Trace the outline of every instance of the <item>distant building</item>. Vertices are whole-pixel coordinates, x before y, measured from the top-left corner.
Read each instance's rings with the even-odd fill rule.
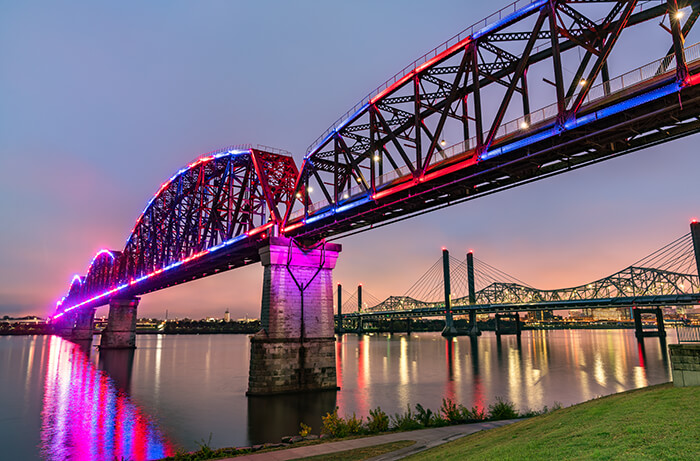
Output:
[[[6,322],[12,324],[26,325],[35,324],[41,324],[46,323],[44,319],[34,316],[30,316],[18,318],[12,318],[8,316],[4,316],[0,321],[1,322]]]
[[[629,309],[625,308],[599,308],[595,309],[590,309],[591,313],[591,317],[595,320],[611,320],[615,321],[628,320],[630,319],[630,314]]]
[[[534,316],[535,320],[542,321],[549,321],[553,320],[553,311],[551,310],[541,310],[539,311],[534,311]]]
[[[230,322],[231,320],[230,312],[227,308],[224,314],[224,321],[226,322]]]

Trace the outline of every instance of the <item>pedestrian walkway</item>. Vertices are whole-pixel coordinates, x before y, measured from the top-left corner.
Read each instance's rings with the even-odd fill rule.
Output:
[[[234,461],[250,460],[255,461],[280,461],[327,454],[359,448],[367,447],[404,440],[411,440],[417,442],[413,445],[390,453],[371,458],[371,461],[385,461],[396,460],[448,442],[473,433],[506,425],[518,421],[518,419],[510,420],[495,421],[433,428],[402,432],[397,432],[381,435],[319,444],[262,453],[251,454],[228,459]]]

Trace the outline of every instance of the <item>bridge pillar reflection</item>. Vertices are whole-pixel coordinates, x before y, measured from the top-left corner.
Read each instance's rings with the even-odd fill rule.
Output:
[[[114,299],[110,300],[109,315],[107,325],[102,333],[100,347],[102,349],[135,349],[136,327],[136,313],[140,298],[134,297],[123,299]]]
[[[293,241],[282,237],[271,237],[269,246],[260,249],[261,260],[264,270],[261,316],[262,330],[251,338],[251,353],[248,390],[246,395],[264,395],[316,390],[337,389],[335,361],[335,350],[332,271],[342,248],[339,244],[323,243],[309,249],[302,248]]]
[[[74,325],[70,337],[74,340],[92,340],[94,327],[94,321],[95,309],[92,308],[77,312],[76,311]]]

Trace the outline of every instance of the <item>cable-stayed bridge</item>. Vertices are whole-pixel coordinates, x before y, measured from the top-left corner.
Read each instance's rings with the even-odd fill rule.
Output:
[[[615,308],[625,307],[695,305],[700,304],[700,284],[692,235],[688,233],[629,266],[609,276],[574,287],[546,290],[535,288],[473,256],[473,283],[476,289],[469,294],[469,257],[462,260],[449,256],[449,273],[444,272],[444,256],[440,258],[401,296],[391,296],[380,302],[365,289],[361,290],[363,300],[358,300],[358,291],[352,294],[344,292],[348,299],[342,303],[342,312],[345,317],[377,318],[445,316],[447,306],[451,307],[453,314],[463,314],[474,310],[480,313],[561,309]],[[452,288],[445,297],[445,279]]]
[[[288,152],[252,145],[231,146],[199,157],[163,183],[141,213],[122,249],[99,251],[84,274],[74,275],[66,295],[58,303],[52,320],[69,337],[91,337],[95,307],[110,304],[110,319],[100,347],[135,347],[135,317],[140,295],[260,261],[265,269],[261,316],[264,331],[252,341],[251,394],[335,387],[332,339],[332,270],[342,247],[324,241],[363,231],[700,132],[700,44],[685,43],[700,13],[700,1],[519,0],[474,24],[412,63],[368,95],[310,145],[299,168]],[[521,301],[538,295],[553,305],[578,302],[561,292],[558,299],[526,285],[491,285],[489,296]],[[660,34],[661,48],[641,47],[633,53],[619,45],[621,36]],[[323,357],[314,370],[304,368],[305,357]],[[288,379],[275,381],[271,377],[281,367]],[[637,277],[636,269],[631,269],[618,280]],[[642,272],[643,276],[652,279],[662,274]],[[275,345],[286,343],[289,354]],[[601,291],[615,285],[601,283]]]

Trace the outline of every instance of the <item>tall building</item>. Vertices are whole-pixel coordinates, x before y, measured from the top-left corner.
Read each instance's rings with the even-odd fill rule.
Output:
[[[230,317],[230,313],[228,309],[227,308],[224,314],[224,318],[225,322],[230,322],[231,318]]]

